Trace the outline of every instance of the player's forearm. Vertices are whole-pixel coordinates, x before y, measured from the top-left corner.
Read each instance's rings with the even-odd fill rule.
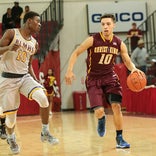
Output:
[[[73,68],[75,63],[77,59],[77,54],[75,53],[73,53],[70,58],[67,70],[67,72],[73,71]]]
[[[127,60],[129,61],[124,61],[124,63],[130,72],[131,71],[133,70],[137,68],[135,66],[134,64],[131,60]]]
[[[123,62],[130,72],[131,71],[133,70],[136,69],[135,65],[134,64],[131,60],[129,56],[126,54],[127,55],[122,55],[122,58]]]
[[[0,55],[2,55],[7,51],[9,50],[9,46],[4,46],[6,47],[0,47]]]

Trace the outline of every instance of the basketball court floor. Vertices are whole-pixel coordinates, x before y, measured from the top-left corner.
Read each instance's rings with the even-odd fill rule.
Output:
[[[128,114],[124,114],[124,139],[131,144],[131,149],[116,149],[115,135],[115,130],[113,122],[113,117],[111,113],[107,113],[107,120],[106,127],[107,131],[105,137],[99,137],[96,132],[97,121],[93,114],[88,111],[74,112],[75,111],[67,112],[55,112],[51,118],[50,116],[50,129],[54,136],[58,138],[61,142],[57,145],[50,145],[46,143],[42,143],[40,140],[40,116],[19,116],[17,119],[17,125],[15,130],[17,137],[17,141],[21,148],[21,153],[16,155],[21,156],[156,156],[156,116],[151,116]],[[7,146],[6,140],[0,140],[0,156],[10,156],[12,155],[8,145]]]

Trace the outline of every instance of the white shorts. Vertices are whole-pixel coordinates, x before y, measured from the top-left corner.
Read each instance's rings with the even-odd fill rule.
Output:
[[[31,99],[31,96],[34,91],[34,90],[39,89],[44,89],[44,87],[36,81],[29,75],[31,74],[27,74],[21,78],[5,78],[1,76],[0,77],[0,110],[5,114],[17,111],[19,107],[20,103],[20,94],[22,94],[26,97],[30,99]]]

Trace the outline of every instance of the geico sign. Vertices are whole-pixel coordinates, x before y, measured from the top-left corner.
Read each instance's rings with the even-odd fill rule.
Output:
[[[141,12],[135,12],[131,13],[127,12],[122,12],[124,13],[116,13],[114,14],[116,19],[116,21],[126,22],[131,21],[142,21],[144,18],[144,14]],[[93,14],[91,17],[93,23],[97,23],[100,22],[100,17],[103,15],[100,13],[96,13],[98,14]]]

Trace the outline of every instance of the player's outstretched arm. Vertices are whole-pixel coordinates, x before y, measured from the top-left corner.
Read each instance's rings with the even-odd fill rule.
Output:
[[[92,46],[93,42],[93,37],[89,37],[83,42],[82,43],[82,44],[74,50],[69,60],[68,66],[67,69],[65,76],[65,78],[66,84],[71,85],[73,80],[75,79],[75,76],[73,72],[73,68],[76,61],[79,55],[85,51],[90,47]]]

